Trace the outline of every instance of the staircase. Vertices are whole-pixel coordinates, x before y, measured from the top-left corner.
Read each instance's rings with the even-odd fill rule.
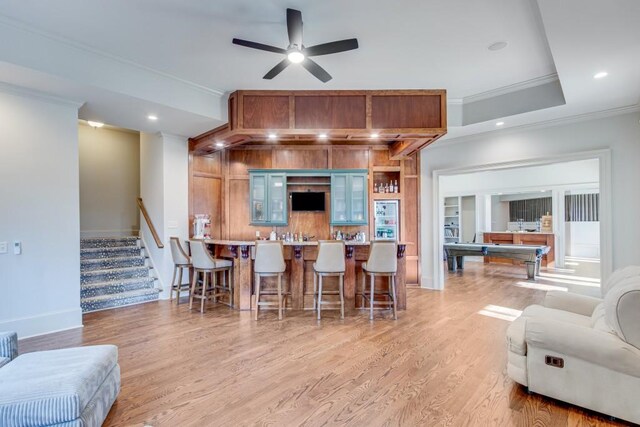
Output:
[[[144,248],[140,246],[140,239],[136,237],[119,237],[115,238],[91,238],[81,239],[81,306],[84,313],[158,300],[159,289],[155,288],[155,278],[150,275],[151,267],[147,266],[146,258],[143,254]]]

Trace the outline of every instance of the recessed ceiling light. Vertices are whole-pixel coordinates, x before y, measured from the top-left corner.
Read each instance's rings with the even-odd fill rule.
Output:
[[[595,79],[600,79],[606,77],[608,74],[608,72],[604,71],[602,71],[597,73],[592,77]]]
[[[503,121],[499,121],[498,123],[497,121],[495,125],[499,127],[499,126],[503,126],[504,124],[504,122]]]
[[[215,145],[217,147],[223,147],[226,145],[222,142],[216,142]]]
[[[544,193],[545,192],[547,191],[545,190],[540,190],[540,192]]]
[[[154,115],[148,115],[148,117],[147,118],[152,121],[154,121],[158,120],[158,117]]]
[[[323,139],[327,139],[328,137],[329,136],[325,133],[320,133],[318,136],[318,138]]]
[[[371,133],[370,136],[371,138],[375,138],[374,139],[379,137],[379,134],[377,133]]]
[[[488,46],[488,49],[492,51],[497,51],[503,49],[507,46],[507,42],[503,41],[498,41]]]
[[[268,139],[271,140],[275,140],[277,137],[278,136],[274,133],[269,133],[268,135]]]
[[[499,195],[503,195],[503,193],[499,192],[500,193],[496,193]]]
[[[289,60],[293,63],[301,63],[305,58],[304,54],[297,50],[291,50],[293,51],[289,52],[287,56]]]
[[[100,128],[104,126],[104,123],[95,121],[87,121],[88,124],[92,127],[96,128]]]

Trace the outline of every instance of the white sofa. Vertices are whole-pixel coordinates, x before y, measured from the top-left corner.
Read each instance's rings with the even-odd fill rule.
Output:
[[[527,387],[529,391],[537,393],[636,423],[640,423],[640,312],[640,266],[634,266],[616,271],[602,288],[604,295],[602,299],[564,292],[548,292],[542,305],[530,305],[510,326],[507,331],[508,353],[507,374],[515,381]]]

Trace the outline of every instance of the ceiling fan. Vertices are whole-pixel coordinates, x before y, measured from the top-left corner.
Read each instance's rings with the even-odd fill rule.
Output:
[[[287,26],[289,41],[289,45],[287,49],[277,47],[235,38],[231,41],[235,44],[252,48],[286,55],[286,57],[262,77],[265,79],[272,79],[284,70],[290,63],[299,63],[318,79],[325,83],[332,79],[331,75],[309,57],[324,55],[342,52],[358,48],[358,42],[356,38],[342,40],[317,45],[309,47],[305,47],[302,42],[303,30],[302,13],[298,10],[287,8]]]

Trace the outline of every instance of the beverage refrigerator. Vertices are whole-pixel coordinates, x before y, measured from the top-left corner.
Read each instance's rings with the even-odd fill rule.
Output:
[[[374,213],[375,217],[374,226],[374,238],[380,240],[398,240],[399,236],[399,200],[380,200],[378,201],[374,201]]]

